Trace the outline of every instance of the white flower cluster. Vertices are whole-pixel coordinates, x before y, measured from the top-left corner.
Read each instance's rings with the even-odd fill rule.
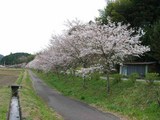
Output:
[[[102,68],[100,67],[91,67],[87,68],[82,68],[78,70],[77,69],[75,75],[78,76],[82,77],[91,75],[93,73],[98,71],[98,72],[102,71]]]

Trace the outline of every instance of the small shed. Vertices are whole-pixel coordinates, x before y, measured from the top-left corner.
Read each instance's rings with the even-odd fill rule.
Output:
[[[159,68],[156,62],[133,62],[131,63],[124,63],[124,64],[120,66],[120,74],[127,76],[128,76],[133,73],[137,73],[142,77],[144,77],[146,73],[151,72],[158,72],[159,70]]]

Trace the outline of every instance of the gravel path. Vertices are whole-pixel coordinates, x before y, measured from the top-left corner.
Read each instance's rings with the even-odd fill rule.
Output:
[[[33,72],[29,71],[29,73],[33,82],[34,89],[35,89],[37,93],[47,104],[61,115],[64,119],[65,120],[120,120],[119,118],[109,113],[104,113],[84,103],[72,99],[62,95],[56,91],[48,87],[41,79],[36,76]]]

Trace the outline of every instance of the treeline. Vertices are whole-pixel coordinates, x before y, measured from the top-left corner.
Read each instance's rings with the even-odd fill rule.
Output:
[[[9,55],[5,56],[0,60],[0,64],[2,65],[6,64],[4,65],[13,65],[23,63],[27,63],[34,59],[34,55],[33,55],[26,53],[16,53],[12,54],[12,53]]]
[[[142,29],[145,34],[142,33],[143,35],[140,40],[141,40],[143,45],[151,46],[149,47],[151,48],[150,52],[146,53],[144,57],[141,57],[141,59],[137,59],[135,60],[142,61],[160,61],[160,46],[159,48],[160,38],[160,1],[158,0],[114,0],[110,0],[107,5],[104,9],[100,11],[100,16],[97,18],[95,19],[101,24],[108,24],[108,22],[107,18],[109,17],[112,22],[116,22],[116,23],[120,22],[123,24],[129,24],[129,27],[134,29],[136,31],[140,28]]]
[[[0,54],[0,61],[4,56]]]

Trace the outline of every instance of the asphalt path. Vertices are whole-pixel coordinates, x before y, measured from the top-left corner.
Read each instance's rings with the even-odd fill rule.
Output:
[[[31,77],[34,88],[38,95],[52,108],[64,118],[64,120],[119,120],[121,119],[109,113],[105,113],[98,110],[86,104],[76,100],[69,98],[65,96],[64,96],[55,90],[49,87],[39,78],[31,71],[29,71],[30,77]]]

